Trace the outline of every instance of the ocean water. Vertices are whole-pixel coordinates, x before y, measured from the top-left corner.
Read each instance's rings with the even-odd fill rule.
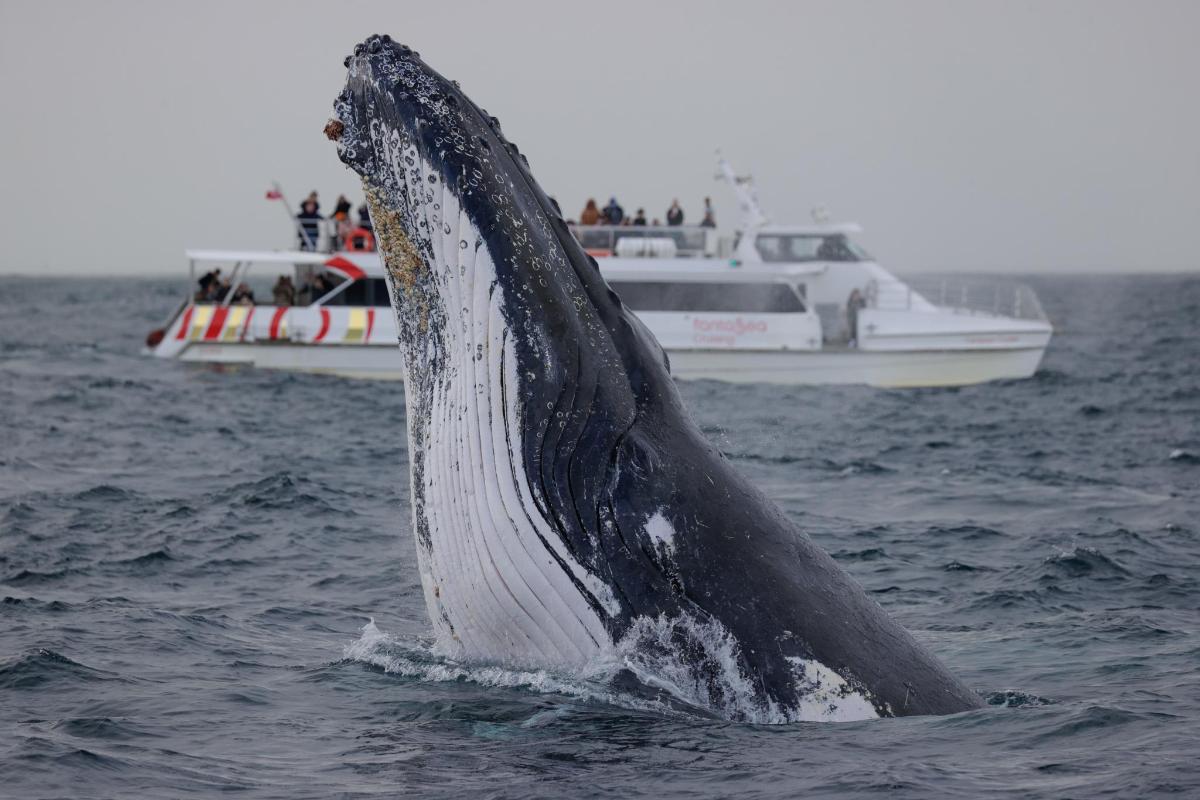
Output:
[[[708,435],[910,630],[989,701],[986,709],[954,716],[833,724],[756,725],[723,721],[682,704],[654,704],[600,679],[456,665],[431,656],[409,522],[404,406],[400,385],[164,363],[140,355],[141,340],[179,298],[179,281],[0,279],[0,793],[3,797],[199,797],[231,792],[253,798],[384,797],[981,797],[1078,798],[1200,794],[1200,278],[1164,277],[1041,277],[1032,281],[1058,331],[1035,379],[967,388],[905,391],[685,384],[683,394]]]

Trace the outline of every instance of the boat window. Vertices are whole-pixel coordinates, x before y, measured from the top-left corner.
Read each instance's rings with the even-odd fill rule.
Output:
[[[756,248],[765,262],[809,262],[814,261],[853,262],[870,259],[869,255],[850,240],[843,234],[820,235],[814,234],[797,235],[791,234],[759,234],[755,241]]]
[[[365,294],[365,290],[364,281],[356,280],[348,283],[343,290],[338,293],[324,302],[325,306],[350,306],[363,305],[363,301]]]
[[[368,282],[372,285],[373,301],[373,306],[386,306],[390,307],[391,304],[387,289],[386,280],[382,278],[373,278]]]
[[[623,303],[635,311],[722,312],[795,313],[804,311],[804,303],[790,285],[771,283],[696,283],[622,281],[610,283],[611,287],[620,297]]]

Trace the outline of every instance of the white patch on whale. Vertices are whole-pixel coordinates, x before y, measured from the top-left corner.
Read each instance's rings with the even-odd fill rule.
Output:
[[[614,656],[644,684],[659,689],[698,707],[712,708],[728,718],[761,724],[781,724],[799,722],[848,722],[879,718],[879,714],[867,696],[851,686],[833,670],[815,661],[799,658],[788,658],[802,698],[795,706],[784,706],[769,700],[764,702],[752,681],[741,669],[740,643],[718,620],[711,618],[702,620],[687,614],[677,617],[640,617],[634,620],[630,630],[613,649]],[[686,658],[680,652],[679,641],[687,641]],[[697,671],[697,662],[704,662],[705,670]]]
[[[669,555],[674,552],[674,541],[675,531],[660,509],[648,519],[644,529],[647,535],[661,553],[665,555]]]

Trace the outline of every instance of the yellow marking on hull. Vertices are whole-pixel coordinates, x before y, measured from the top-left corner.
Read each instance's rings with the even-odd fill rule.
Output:
[[[236,340],[238,337],[238,332],[245,320],[249,311],[249,307],[245,306],[235,306],[230,308],[226,319],[226,323],[222,333],[221,338],[226,341]]]
[[[211,319],[214,310],[214,306],[206,305],[199,305],[195,307],[193,315],[191,328],[189,336],[190,340],[198,340],[202,339]]]
[[[343,341],[350,342],[362,341],[365,334],[367,317],[365,308],[351,308],[349,311],[349,320],[346,332]]]

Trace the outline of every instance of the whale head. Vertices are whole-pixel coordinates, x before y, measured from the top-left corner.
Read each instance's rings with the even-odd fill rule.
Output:
[[[635,422],[640,396],[678,400],[660,347],[602,280],[593,260],[580,249],[553,204],[528,172],[527,161],[491,117],[405,46],[374,35],[347,57],[348,79],[325,133],[337,142],[339,156],[363,181],[393,300],[404,359],[414,520],[423,584],[439,643],[448,653],[482,660],[578,667],[613,645],[633,614],[603,546],[601,528],[613,522],[601,499],[612,476],[612,456]]]
[[[730,717],[754,719],[858,719],[886,714],[937,713],[972,708],[979,700],[895,623],[773,503],[745,481],[701,433],[684,408],[662,349],[600,275],[497,122],[406,46],[372,35],[347,58],[348,78],[326,131],[344,162],[362,177],[388,278],[404,362],[413,525],[423,588],[439,649],[451,657],[518,666],[578,670],[612,658],[650,682]]]

